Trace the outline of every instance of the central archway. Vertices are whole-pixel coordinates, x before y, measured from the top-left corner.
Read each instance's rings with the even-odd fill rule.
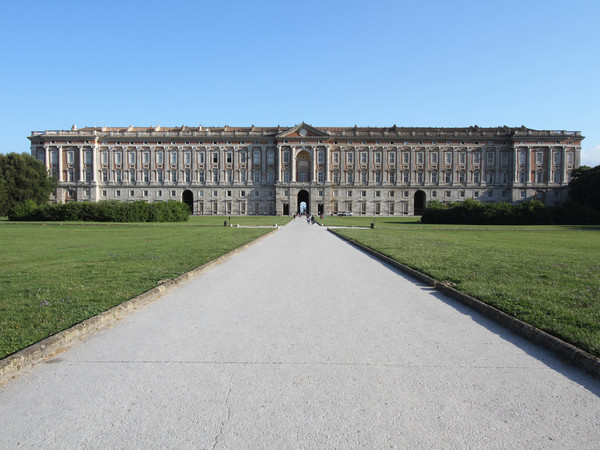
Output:
[[[297,197],[298,198],[297,205],[297,212],[300,214],[309,214],[310,210],[310,202],[309,193],[305,190],[300,190]]]
[[[426,205],[426,195],[424,191],[418,190],[414,195],[414,215],[422,215],[425,209]]]
[[[190,214],[193,214],[193,208],[194,204],[193,193],[189,190],[185,190],[182,194],[182,201],[188,206]]]

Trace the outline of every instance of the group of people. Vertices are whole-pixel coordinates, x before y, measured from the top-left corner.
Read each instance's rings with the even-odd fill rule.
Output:
[[[311,225],[315,223],[315,220],[314,215],[310,214],[306,214],[306,216],[307,224]],[[302,217],[303,213],[297,213],[293,215],[294,220],[297,216],[298,218]],[[321,220],[323,220],[325,215],[321,214],[319,216]]]

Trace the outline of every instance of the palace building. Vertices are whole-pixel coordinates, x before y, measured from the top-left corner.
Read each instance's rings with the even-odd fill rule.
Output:
[[[290,215],[304,209],[311,214],[396,215],[418,215],[432,199],[447,203],[471,198],[483,202],[516,202],[536,198],[549,206],[566,200],[571,171],[579,166],[582,136],[578,131],[535,130],[524,127],[481,128],[477,126],[458,128],[358,127],[315,127],[302,123],[293,127],[132,127],[91,127],[54,131],[33,131],[30,137],[32,155],[42,161],[59,182],[54,201],[144,200],[149,202],[175,200],[189,204],[194,214],[252,215],[257,214]]]

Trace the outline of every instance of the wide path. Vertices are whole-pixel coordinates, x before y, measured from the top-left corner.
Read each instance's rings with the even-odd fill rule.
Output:
[[[318,227],[297,219],[265,239],[154,302],[0,388],[0,448],[392,448],[598,448],[600,440],[600,381],[558,361],[553,355],[472,312],[456,302],[409,279]]]

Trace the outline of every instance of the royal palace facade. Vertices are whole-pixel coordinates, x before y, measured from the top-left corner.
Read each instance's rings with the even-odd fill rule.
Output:
[[[314,127],[304,123],[291,127],[132,127],[90,127],[68,130],[31,132],[31,154],[45,164],[50,173],[59,179],[54,200],[58,202],[113,200],[129,201],[144,200],[149,202],[175,200],[189,204],[194,214],[252,215],[257,214],[290,215],[305,207],[311,214],[396,215],[420,214],[428,202],[435,200],[448,203],[472,198],[482,202],[516,202],[536,198],[549,205],[566,200],[571,171],[579,166],[582,136],[580,132],[541,130],[508,127],[482,128],[475,126],[464,128],[340,127]]]

